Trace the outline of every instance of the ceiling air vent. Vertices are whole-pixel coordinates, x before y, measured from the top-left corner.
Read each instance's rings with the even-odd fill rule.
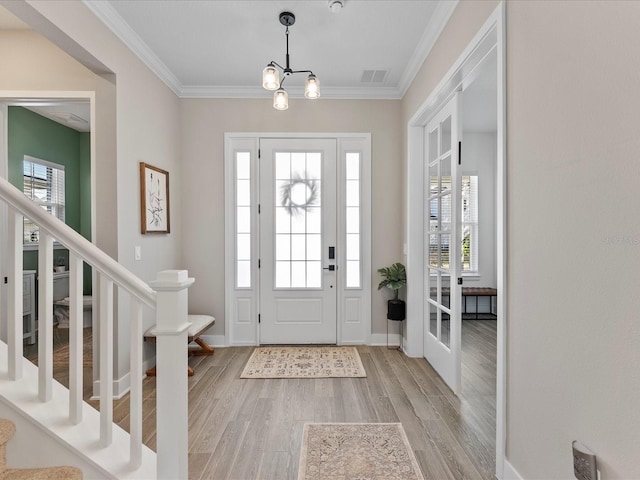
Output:
[[[389,72],[389,69],[383,70],[368,70],[363,71],[361,79],[361,83],[374,84],[380,84],[384,83]]]

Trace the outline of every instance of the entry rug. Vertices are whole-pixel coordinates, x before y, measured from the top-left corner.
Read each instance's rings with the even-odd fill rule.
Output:
[[[274,347],[259,347],[255,349],[243,371],[241,378],[261,379],[272,378],[331,378],[354,377],[367,377],[357,349],[353,347],[321,346],[276,346]]]
[[[361,424],[339,423],[318,423],[314,424],[305,424],[298,471],[298,480],[425,480],[400,423],[375,423]]]

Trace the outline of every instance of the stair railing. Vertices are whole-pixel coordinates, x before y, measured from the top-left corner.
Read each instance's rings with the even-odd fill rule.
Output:
[[[97,274],[98,302],[98,317],[99,331],[100,429],[99,438],[101,446],[106,447],[112,443],[113,417],[113,285],[129,293],[131,300],[130,337],[130,465],[134,470],[140,466],[142,459],[142,425],[143,305],[155,311],[158,334],[156,343],[157,369],[156,386],[157,438],[156,447],[157,477],[169,479],[187,478],[187,427],[188,423],[187,396],[187,290],[193,281],[184,270],[170,270],[159,272],[155,280],[148,285],[72,229],[26,197],[22,192],[0,177],[0,198],[8,205],[7,262],[9,282],[7,334],[8,354],[7,364],[10,380],[22,379],[23,345],[23,215],[40,227],[38,251],[38,396],[40,403],[51,400],[53,376],[53,249],[54,239],[69,249],[69,419],[74,424],[82,423],[83,307],[83,262],[89,264]]]

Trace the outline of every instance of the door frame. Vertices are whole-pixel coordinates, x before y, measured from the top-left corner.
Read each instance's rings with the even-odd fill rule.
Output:
[[[407,331],[406,352],[409,356],[422,357],[423,348],[424,284],[423,180],[424,176],[423,164],[425,140],[424,127],[457,90],[464,89],[473,82],[479,71],[478,67],[489,53],[495,51],[497,55],[497,114],[496,216],[497,280],[497,353],[496,418],[496,478],[503,478],[506,468],[506,383],[507,285],[507,192],[506,135],[506,35],[505,2],[501,2],[489,17],[449,70],[407,124],[408,136],[407,191],[407,265],[416,267],[407,269]]]
[[[371,224],[371,133],[365,133],[237,132],[224,133],[225,235],[225,329],[224,342],[225,346],[259,345],[258,311],[260,290],[257,271],[259,225],[256,208],[252,210],[252,232],[257,232],[252,237],[252,284],[250,288],[237,289],[235,283],[235,227],[234,198],[235,192],[234,145],[243,145],[242,150],[251,152],[252,166],[252,196],[252,206],[256,206],[259,195],[258,169],[259,139],[335,139],[337,144],[337,187],[338,203],[336,248],[338,252],[344,252],[346,247],[345,232],[345,213],[342,209],[344,194],[345,174],[342,163],[347,152],[359,152],[361,156],[361,286],[356,289],[346,289],[339,274],[337,280],[337,345],[371,344],[371,297],[372,293]],[[337,264],[338,271],[346,272],[344,256],[338,253]]]

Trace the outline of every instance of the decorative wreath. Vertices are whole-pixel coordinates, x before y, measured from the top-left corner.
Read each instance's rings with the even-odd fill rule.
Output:
[[[304,179],[298,176],[291,179],[290,183],[282,186],[281,189],[281,204],[288,212],[290,216],[294,216],[308,210],[308,208],[315,205],[319,196],[319,186],[317,181],[312,179]],[[292,193],[295,187],[300,185],[304,186],[306,191],[305,201],[302,203],[295,203],[292,198]]]

